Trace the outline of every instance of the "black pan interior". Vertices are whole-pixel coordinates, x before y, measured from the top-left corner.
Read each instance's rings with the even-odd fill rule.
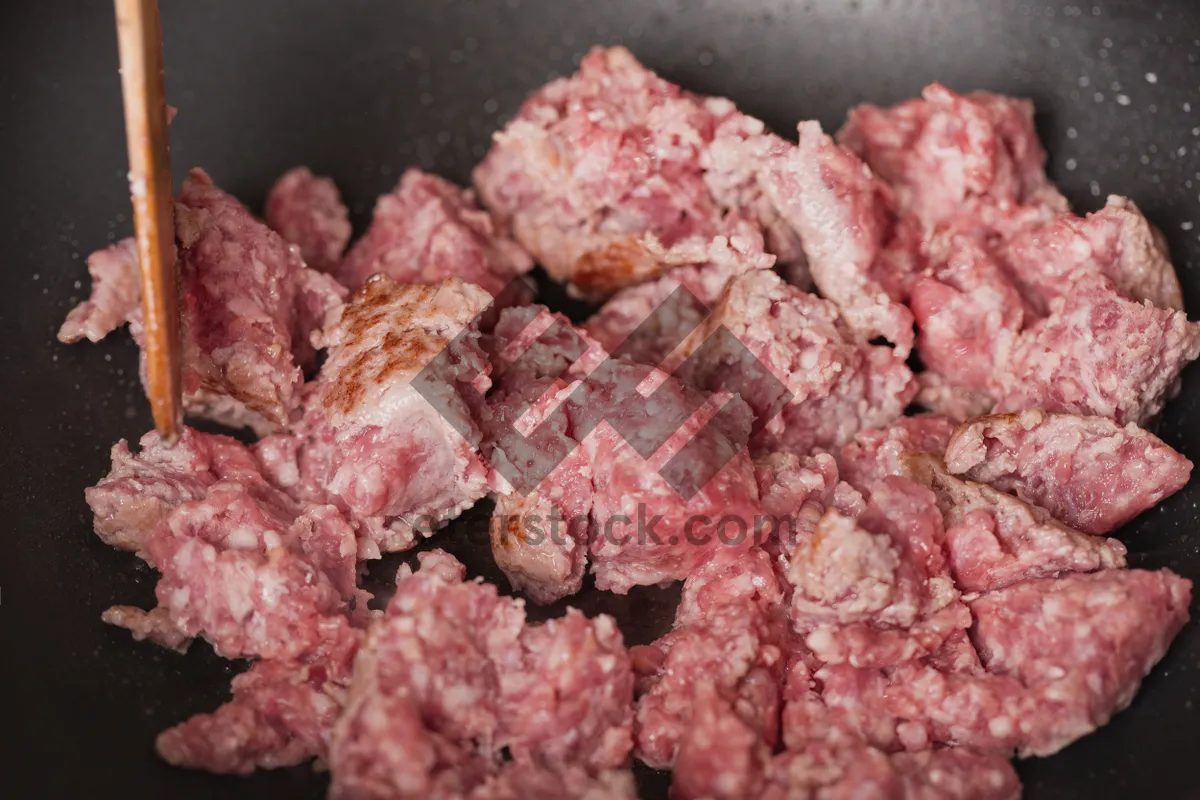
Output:
[[[1200,306],[1200,48],[1200,6],[1191,0],[1048,2],[1025,0],[615,0],[381,1],[353,0],[162,0],[169,100],[182,110],[171,131],[176,175],[196,164],[255,209],[278,173],[299,162],[337,178],[361,231],[376,196],[390,188],[407,165],[419,165],[464,183],[495,130],[533,87],[572,68],[592,43],[624,43],[652,68],[693,90],[728,96],[784,134],[801,118],[817,118],[831,131],[857,101],[894,102],[937,79],[958,90],[979,88],[1030,96],[1037,102],[1052,175],[1080,210],[1096,209],[1108,192],[1130,195],[1167,234],[1193,315]],[[0,511],[5,517],[0,575],[0,719],[7,735],[0,751],[0,790],[9,797],[321,797],[325,781],[305,767],[238,780],[171,770],[152,755],[154,733],[224,699],[233,666],[199,646],[182,659],[105,628],[98,614],[112,602],[151,604],[154,574],[92,537],[82,490],[105,472],[109,445],[151,427],[136,375],[136,351],[124,335],[99,345],[59,346],[53,335],[66,310],[87,291],[86,253],[131,232],[112,8],[105,0],[5,3],[0,14],[0,431]],[[1055,757],[1019,765],[1030,799],[1200,796],[1200,630],[1190,624],[1131,707],[1106,728]],[[1199,482],[1125,530],[1134,565],[1170,568],[1200,580]],[[632,640],[645,641],[670,620],[672,593],[646,590],[622,599],[591,594],[578,600],[589,611],[617,613]],[[1200,370],[1192,369],[1161,423],[1160,435],[1194,460],[1200,457]],[[487,573],[488,556],[463,528],[440,539]],[[665,782],[643,775],[646,797],[665,796]]]

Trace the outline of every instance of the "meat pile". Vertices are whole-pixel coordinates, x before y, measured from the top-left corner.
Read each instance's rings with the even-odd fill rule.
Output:
[[[894,108],[856,107],[836,139],[802,121],[795,142],[771,133],[727,100],[693,95],[651,73],[622,48],[592,50],[575,75],[544,86],[525,103],[474,173],[475,192],[412,169],[377,203],[372,224],[352,246],[350,220],[334,182],[297,167],[274,185],[262,221],[194,169],[176,204],[186,413],[254,433],[253,443],[188,427],[172,447],[153,434],[113,446],[111,472],[86,492],[98,537],[158,569],[157,608],[112,607],[104,620],[175,651],[202,637],[223,657],[252,660],[225,705],[162,733],[157,751],[174,765],[238,774],[314,761],[330,769],[330,798],[635,798],[631,760],[674,772],[672,798],[1018,798],[1021,788],[1009,758],[1051,755],[1123,710],[1188,618],[1192,583],[1167,570],[1128,569],[1119,528],[1186,485],[1193,464],[1150,431],[1186,365],[1200,354],[1200,325],[1189,322],[1161,236],[1125,197],[1081,218],[1046,178],[1029,102],[981,92],[961,96],[937,84]],[[426,547],[400,567],[390,597],[375,598],[361,587],[369,563],[411,549],[486,498],[492,554],[514,592],[543,605],[580,593],[684,582],[672,630],[653,643],[627,647],[615,619],[571,609],[540,624],[526,620],[525,601],[468,575],[453,555]],[[137,256],[129,239],[91,255],[92,296],[68,315],[60,340],[100,339],[124,322],[141,338]],[[523,276],[535,263],[578,295],[602,302],[582,325],[531,301]]]

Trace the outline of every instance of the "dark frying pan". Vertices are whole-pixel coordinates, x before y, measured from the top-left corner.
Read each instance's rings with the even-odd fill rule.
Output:
[[[494,131],[532,88],[567,71],[591,43],[625,43],[652,68],[693,90],[728,96],[784,134],[801,118],[816,117],[831,131],[857,101],[892,102],[916,93],[927,81],[1032,96],[1042,113],[1038,123],[1051,154],[1051,173],[1080,210],[1097,208],[1108,191],[1130,195],[1167,234],[1193,315],[1200,310],[1200,124],[1200,5],[1192,0],[1075,0],[1069,3],[1026,0],[511,0],[494,2],[323,0],[163,0],[168,96],[182,110],[172,129],[175,172],[199,164],[254,209],[277,174],[299,162],[337,178],[361,230],[376,196],[389,189],[405,166],[417,164],[464,183]],[[223,701],[234,666],[201,647],[180,658],[101,625],[98,614],[112,602],[151,604],[154,574],[92,537],[82,489],[105,472],[108,447],[119,437],[135,438],[152,425],[136,377],[136,352],[125,336],[96,346],[61,347],[53,335],[66,310],[86,291],[85,255],[131,229],[112,5],[104,0],[34,0],[5,4],[0,14],[0,358],[5,377],[0,397],[0,511],[6,518],[0,569],[0,725],[0,793],[7,797],[321,797],[325,781],[305,767],[239,780],[173,770],[157,761],[151,747],[157,731]],[[1190,624],[1134,702],[1113,724],[1055,757],[1019,765],[1029,798],[1200,797],[1200,629]],[[1199,481],[1124,531],[1134,565],[1170,568],[1200,580]],[[619,617],[631,642],[646,642],[670,623],[672,592],[642,591],[621,599],[592,591],[576,599],[590,614],[603,609]],[[1162,437],[1195,460],[1199,458],[1200,371],[1191,369],[1161,424]],[[435,540],[495,580],[475,517]],[[642,773],[644,796],[665,797],[666,778]],[[375,574],[394,575],[394,560]]]

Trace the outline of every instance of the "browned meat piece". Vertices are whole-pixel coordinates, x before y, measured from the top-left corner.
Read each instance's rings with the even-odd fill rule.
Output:
[[[1002,388],[996,412],[1009,412],[1038,407],[1047,411],[1109,417],[1122,425],[1128,422],[1144,424],[1156,416],[1177,387],[1181,369],[1200,354],[1200,323],[1190,323],[1183,312],[1157,308],[1120,297],[1109,279],[1096,273],[1072,273],[1069,293],[1050,302],[1050,315],[1022,334],[998,382]]]
[[[111,448],[112,468],[107,476],[84,492],[93,512],[95,533],[107,544],[122,549],[144,552],[145,537],[171,510],[184,502],[203,498],[210,486],[222,480],[262,482],[254,457],[244,445],[230,437],[202,433],[184,426],[178,443],[166,448],[155,431],[142,436],[139,453],[133,455],[124,439]]]
[[[194,168],[185,181],[176,206],[176,227],[181,304],[182,375],[185,413],[235,427],[249,426],[262,435],[282,429],[298,406],[303,367],[312,365],[316,353],[309,341],[310,332],[319,327],[325,312],[342,302],[346,291],[333,279],[309,269],[281,237],[253,217],[238,201],[217,188],[205,172]],[[63,341],[74,341],[85,336],[97,341],[127,318],[133,337],[141,343],[141,321],[134,246],[129,239],[90,258],[97,279],[92,298],[73,311],[59,334]]]
[[[301,256],[307,266],[322,273],[332,273],[340,261],[352,232],[347,209],[333,180],[326,177],[317,177],[305,166],[290,169],[280,177],[268,193],[264,215],[266,224],[281,235],[284,240],[298,247]]]
[[[574,76],[551,82],[528,99],[508,126],[496,135],[494,147],[474,172],[474,182],[485,205],[513,229],[514,236],[554,278],[569,283],[575,292],[599,297],[655,277],[670,265],[662,262],[660,254],[689,239],[704,243],[719,235],[731,235],[739,221],[747,220],[763,233],[774,253],[785,260],[798,257],[798,247],[771,204],[763,199],[756,175],[764,150],[789,147],[784,141],[763,134],[761,123],[740,115],[728,100],[690,95],[646,69],[623,47],[591,50]]]
[[[1013,414],[997,415],[968,421],[956,430],[946,449],[946,465],[951,471],[1010,493],[1048,510],[1056,518],[1088,534],[1106,534],[1185,486],[1189,478],[1193,463],[1153,435],[1131,423],[1123,427],[1104,417],[1087,417],[1031,410]]]
[[[579,771],[615,788],[622,782],[604,771],[624,765],[632,742],[632,671],[619,634],[610,618],[585,619],[577,613],[543,626],[526,626],[521,602],[497,596],[495,588],[479,581],[464,582],[465,568],[449,555],[437,550],[420,554],[420,571],[402,567],[397,579],[397,590],[383,618],[373,626],[355,665],[346,711],[336,725],[330,753],[332,798],[394,798],[461,797],[494,780],[504,785],[500,749],[508,746],[514,762],[504,769],[535,768],[552,771],[569,784],[579,785]],[[572,663],[573,671],[560,671],[561,663]]]
[[[91,297],[71,310],[58,333],[59,342],[73,343],[85,338],[96,343],[127,321],[140,328],[141,322],[140,295],[140,278],[135,240],[131,237],[91,254],[88,258],[88,271],[92,281]]]
[[[887,235],[891,220],[891,191],[856,156],[822,132],[817,122],[802,122],[799,127],[799,145],[772,158],[765,171],[764,188],[784,218],[799,235],[813,281],[823,296],[837,304],[848,326],[864,340],[880,335],[894,344],[902,356],[907,356],[913,342],[912,313],[893,299],[872,269]]]
[[[439,285],[399,285],[381,275],[359,289],[348,304],[332,315],[317,340],[330,349],[325,365],[306,398],[304,421],[292,427],[293,439],[276,437],[257,449],[269,473],[305,502],[332,502],[369,530],[380,552],[405,550],[480,499],[487,491],[487,469],[477,451],[483,437],[473,417],[489,384],[489,364],[479,345],[474,322],[492,299],[482,289],[453,278]]]
[[[1096,573],[1028,581],[982,596],[969,602],[976,621],[971,635],[989,672],[1014,677],[1034,695],[1044,709],[1057,711],[1045,731],[1034,727],[1019,747],[1024,754],[1047,755],[1103,725],[1132,701],[1142,679],[1160,659],[1188,618],[1192,582],[1167,571],[1107,570]],[[1017,719],[1018,725],[1027,726],[1032,721]]]
[[[1085,572],[1125,566],[1126,547],[1117,540],[1088,536],[1057,522],[1044,510],[984,484],[962,481],[946,471],[939,458],[925,454],[910,454],[903,458],[906,469],[915,480],[931,487],[937,496],[946,527],[946,549],[956,583],[963,592],[989,591],[1028,578],[1053,576],[1067,572]]]
[[[333,727],[341,711],[352,671],[353,660],[361,640],[361,632],[343,624],[343,620],[332,620],[326,625],[324,636],[314,650],[295,658],[266,659],[258,662],[232,680],[232,699],[211,714],[200,714],[159,735],[156,746],[161,757],[170,764],[224,774],[247,774],[255,770],[294,766],[314,758],[326,759]]]
[[[362,286],[372,274],[383,273],[399,283],[438,283],[453,277],[478,285],[493,296],[498,295],[512,279],[530,270],[534,264],[523,249],[502,233],[492,216],[477,207],[472,193],[433,175],[412,169],[406,171],[395,189],[377,202],[372,223],[362,238],[349,251],[335,273],[351,290]]]
[[[841,477],[861,492],[868,494],[875,483],[890,475],[907,475],[900,458],[902,454],[913,451],[943,454],[956,424],[946,416],[938,414],[922,414],[917,416],[901,418],[887,428],[866,429],[857,433],[852,441],[840,449]]]
[[[735,715],[753,739],[769,749],[777,742],[780,687],[786,626],[779,609],[783,594],[768,554],[757,549],[741,554],[722,550],[686,580],[673,630],[652,645],[634,649],[632,655],[642,674],[642,691],[637,710],[637,756],[655,769],[673,765],[687,731],[704,726],[703,712],[695,709],[714,704]]]
[[[663,363],[672,350],[704,322],[710,308],[717,303],[730,279],[751,270],[770,268],[775,260],[763,252],[762,236],[749,227],[749,231],[730,237],[718,237],[702,247],[689,240],[662,254],[663,263],[673,266],[657,279],[621,290],[606,302],[584,325],[586,331],[608,351],[672,372],[672,365]],[[698,303],[684,296],[671,296],[682,286]]]
[[[914,377],[895,348],[865,344],[853,338],[834,304],[788,285],[771,271],[757,270],[732,279],[704,329],[711,338],[693,352],[680,374],[695,384],[715,391],[729,382],[729,390],[739,392],[757,415],[762,426],[752,444],[758,452],[789,451],[805,455],[815,448],[840,448],[861,428],[884,426],[899,417],[918,389]],[[792,396],[780,412],[781,384]]]
[[[1045,205],[1055,210],[1065,210],[1066,202],[1047,180],[1044,172],[1045,156],[1033,124],[1033,104],[1029,101],[983,92],[960,95],[934,83],[924,89],[922,96],[886,109],[864,104],[850,111],[846,125],[837,133],[840,141],[855,151],[874,171],[893,186],[900,213],[916,215],[927,227],[1022,204]]]
[[[794,590],[789,614],[793,627],[821,662],[886,667],[938,650],[947,638],[971,625],[970,614],[960,601],[943,554],[942,519],[931,491],[894,475],[875,484],[865,510],[854,520],[834,510],[827,511],[807,541],[801,541],[792,554],[788,579]]]
[[[1110,195],[1105,208],[1081,218],[1069,212],[1059,214],[1049,221],[1025,226],[1000,242],[999,253],[1011,275],[1015,277],[1028,301],[1043,314],[1047,312],[1050,301],[1069,292],[1071,286],[1070,275],[1078,270],[1092,271],[1108,276],[1122,295],[1138,302],[1147,301],[1160,308],[1182,310],[1183,302],[1180,286],[1161,233],[1152,227],[1132,200]]]

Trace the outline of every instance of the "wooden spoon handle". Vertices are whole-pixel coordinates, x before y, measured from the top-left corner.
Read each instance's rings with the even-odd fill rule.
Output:
[[[176,286],[173,198],[169,157],[167,109],[164,95],[161,29],[156,0],[115,0],[129,163],[129,176],[141,278],[144,321],[144,349],[147,389],[157,430],[167,444],[176,441],[181,423],[181,394],[178,296]]]

